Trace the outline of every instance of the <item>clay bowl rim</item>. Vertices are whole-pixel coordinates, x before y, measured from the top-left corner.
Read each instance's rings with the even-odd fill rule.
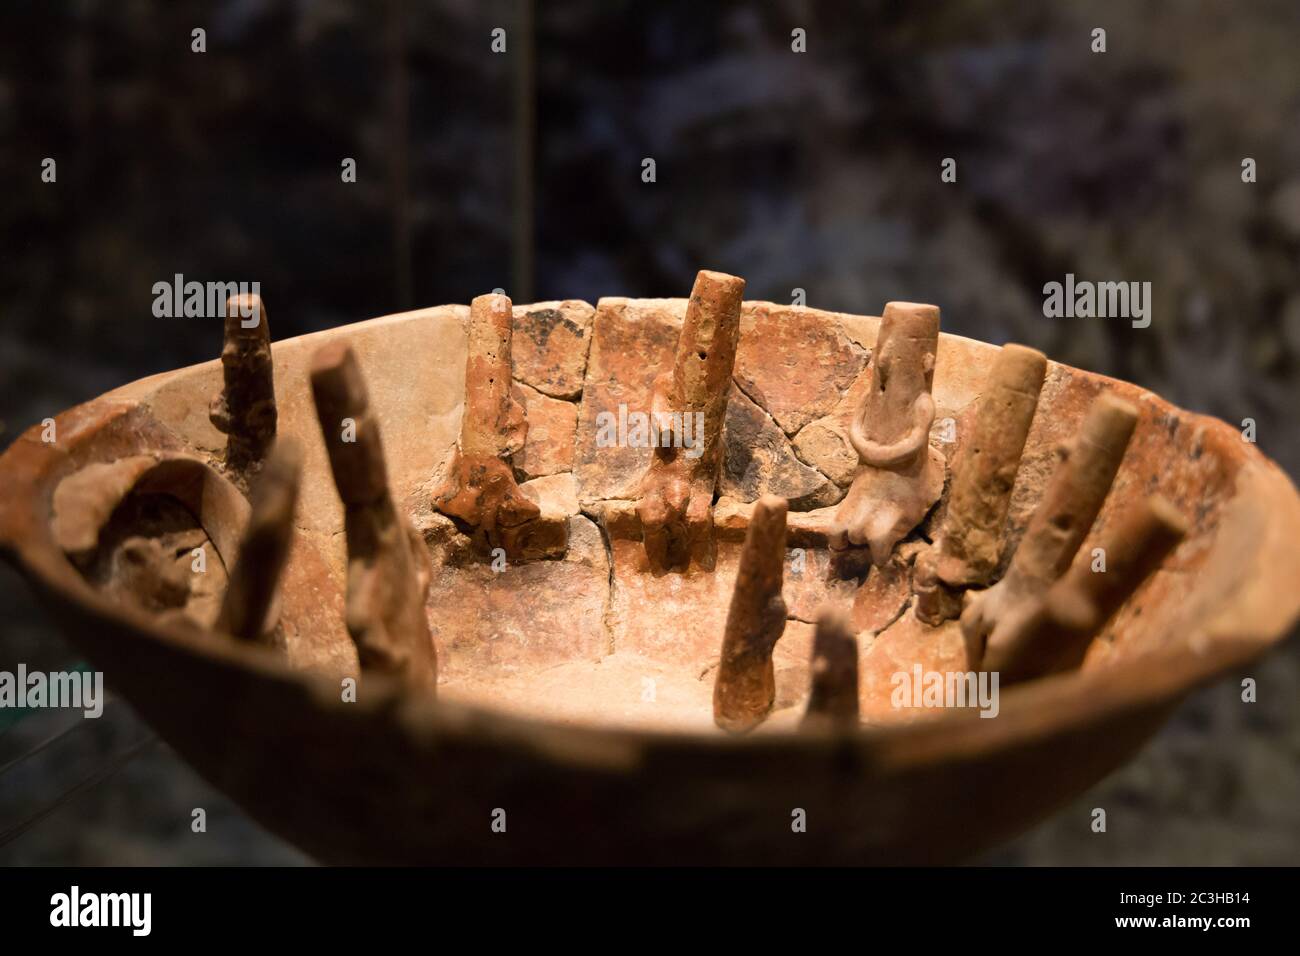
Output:
[[[359,719],[386,710],[408,731],[510,739],[573,760],[621,763],[663,749],[757,751],[851,746],[876,766],[906,767],[974,757],[1173,704],[1194,688],[1252,660],[1287,637],[1300,617],[1300,589],[1289,587],[1300,574],[1300,556],[1292,543],[1300,533],[1300,496],[1282,469],[1252,446],[1245,449],[1235,477],[1235,491],[1223,508],[1252,511],[1262,520],[1248,575],[1215,617],[1177,643],[1127,656],[1102,666],[1041,679],[1002,690],[998,718],[985,720],[969,709],[948,709],[905,722],[863,725],[853,730],[776,729],[741,738],[708,729],[667,729],[566,722],[499,710],[490,706],[437,699],[407,689],[383,675],[361,674],[357,702],[344,704],[333,681],[323,674],[295,669],[275,650],[193,635],[105,597],[84,580],[54,541],[48,511],[59,466],[118,414],[130,413],[140,403],[119,394],[208,362],[141,378],[60,413],[54,420],[70,437],[64,448],[39,440],[40,424],[22,432],[0,456],[0,486],[10,490],[0,503],[0,551],[47,600],[71,602],[136,636],[206,660],[208,667],[235,666],[257,679],[287,685],[323,707],[346,708]],[[1241,436],[1223,421],[1181,409],[1140,386],[1075,369],[1082,374],[1124,386],[1159,408],[1201,425]],[[284,349],[374,323],[413,320],[444,306],[382,317],[274,342],[273,349]],[[1258,502],[1273,502],[1278,493],[1290,507],[1262,513]]]

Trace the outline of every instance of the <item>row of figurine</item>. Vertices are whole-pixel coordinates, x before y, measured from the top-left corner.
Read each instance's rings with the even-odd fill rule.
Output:
[[[915,615],[930,626],[960,617],[971,669],[998,671],[1005,683],[1076,667],[1093,638],[1186,533],[1186,522],[1166,500],[1153,495],[1109,524],[1104,574],[1074,559],[1111,487],[1139,416],[1133,405],[1105,392],[1098,397],[1059,462],[1001,580],[995,582],[1011,494],[1046,372],[1046,358],[1035,350],[1009,344],[1000,351],[983,386],[972,433],[958,454],[944,517],[933,543],[913,559]],[[312,394],[342,506],[348,555],[346,621],[363,668],[390,673],[431,692],[436,684],[436,655],[426,616],[425,597],[431,573],[428,551],[390,495],[379,429],[355,355],[345,342],[334,341],[314,353],[310,374]],[[884,565],[933,508],[946,486],[945,457],[929,442],[936,407],[931,393],[939,333],[939,309],[933,305],[893,302],[886,305],[868,367],[868,382],[848,432],[860,466],[826,536],[837,566]],[[653,411],[705,423],[688,455],[680,443],[662,442],[653,452],[636,506],[648,567],[657,574],[714,566],[713,514],[727,401],[739,335],[744,280],[708,270],[699,272],[687,304],[672,366],[653,382]],[[218,629],[257,641],[288,553],[302,460],[292,443],[277,441],[269,326],[260,299],[236,297],[227,305],[222,392],[213,403],[211,419],[228,436],[224,466],[252,495],[252,518],[225,596]],[[453,460],[432,502],[479,546],[520,557],[543,518],[537,504],[520,490],[508,460],[527,432],[527,415],[511,390],[512,305],[506,295],[476,297],[470,307],[464,412]],[[763,722],[774,702],[772,652],[786,625],[782,586],[787,505],[767,495],[753,506],[726,625],[714,693],[714,720],[725,729],[743,732]],[[810,723],[857,724],[857,636],[843,613],[827,607],[816,625],[808,719]],[[251,314],[262,318],[251,327],[239,317]]]

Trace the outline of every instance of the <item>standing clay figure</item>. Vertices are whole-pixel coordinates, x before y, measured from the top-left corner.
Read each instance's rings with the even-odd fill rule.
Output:
[[[303,456],[296,443],[282,438],[272,451],[253,487],[251,515],[240,548],[238,559],[230,571],[229,581],[215,628],[247,641],[268,643],[276,622],[275,603],[279,581],[290,552]]]
[[[259,295],[241,294],[227,299],[224,318],[224,343],[221,355],[224,383],[222,393],[214,398],[209,409],[209,418],[216,428],[227,435],[225,465],[233,481],[246,493],[248,476],[258,470],[275,437],[277,425],[277,409],[274,391],[272,353],[266,311]]]
[[[1050,588],[1029,625],[1013,636],[1014,640],[990,644],[982,662],[983,669],[999,672],[1003,682],[1011,683],[1079,667],[1091,642],[1120,607],[1128,600],[1186,535],[1188,523],[1167,499],[1155,494],[1119,517],[1102,541],[1100,566],[1090,553],[1081,553],[1064,576]]]
[[[413,685],[432,691],[436,683],[436,658],[425,612],[425,601],[432,570],[423,540],[398,511],[390,494],[378,423],[369,409],[367,393],[355,355],[345,343],[333,342],[314,353],[310,383],[335,482],[344,506],[344,526],[348,556],[346,606],[347,628],[357,648],[362,668],[394,674]]]
[[[653,571],[685,570],[693,558],[705,569],[713,568],[713,497],[718,478],[721,453],[721,436],[736,353],[744,279],[703,269],[698,274],[688,303],[671,374],[661,375],[655,382],[652,413],[660,427],[669,420],[694,423],[688,448],[684,436],[661,437],[641,487],[641,498],[637,506],[647,558]]]
[[[775,695],[775,680],[772,653],[786,626],[787,610],[782,594],[785,555],[787,504],[785,499],[765,494],[755,503],[740,558],[736,581],[727,619],[714,692],[714,721],[722,729],[737,733],[749,731],[762,722],[771,710]]]
[[[916,617],[934,626],[960,615],[962,589],[988,585],[999,563],[1002,534],[1019,465],[1046,372],[1046,358],[1041,352],[1011,343],[1001,349],[979,398],[978,417],[970,440],[964,447],[957,462],[944,521],[933,547],[919,555],[914,565],[914,591],[916,595]]]
[[[891,301],[885,308],[871,362],[869,387],[850,425],[850,438],[862,465],[836,515],[830,536],[831,547],[841,553],[853,546],[868,545],[873,564],[883,567],[897,542],[918,525],[943,492],[944,457],[929,445],[929,432],[936,413],[931,390],[941,314],[935,305]]]
[[[968,593],[961,621],[971,668],[979,669],[983,661],[1021,643],[1025,629],[1031,627],[1049,587],[1065,572],[1100,511],[1136,425],[1138,411],[1131,405],[1105,392],[1092,403],[1079,435],[1058,465],[1040,503],[1022,537],[1006,575],[989,590]]]
[[[466,526],[481,550],[501,547],[512,560],[522,559],[530,524],[541,516],[538,504],[524,495],[517,484],[507,460],[524,445],[528,425],[523,405],[513,392],[511,351],[512,341],[512,302],[501,293],[476,297],[471,304],[465,382],[465,403],[458,446],[446,480],[434,495],[434,508]]]
[[[802,729],[853,729],[859,725],[858,646],[849,616],[840,610],[828,607],[819,613],[814,638],[811,665],[811,691],[802,725]]]

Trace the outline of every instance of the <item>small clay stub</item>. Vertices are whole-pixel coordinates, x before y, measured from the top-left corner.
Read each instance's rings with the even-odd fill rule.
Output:
[[[809,701],[802,725],[802,729],[855,729],[859,723],[858,643],[849,616],[839,609],[827,607],[818,614],[810,668],[811,676]]]
[[[293,533],[302,464],[301,450],[295,442],[281,439],[272,451],[253,485],[251,516],[240,548],[239,557],[231,571],[216,628],[242,640],[268,644],[276,622],[276,603],[278,587],[288,556]]]
[[[764,720],[772,707],[775,694],[775,680],[772,653],[785,628],[787,610],[782,594],[785,554],[787,502],[774,496],[765,496],[756,501],[740,557],[738,570],[727,620],[714,690],[714,721],[724,730],[739,734],[751,730]]]

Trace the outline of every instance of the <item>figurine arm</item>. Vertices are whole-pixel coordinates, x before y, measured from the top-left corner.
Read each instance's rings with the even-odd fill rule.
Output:
[[[876,467],[890,467],[903,463],[917,454],[928,442],[929,434],[936,412],[933,400],[929,393],[923,391],[917,398],[913,406],[913,424],[907,433],[895,442],[885,444],[868,439],[863,431],[862,409],[855,415],[850,426],[850,440],[863,463]]]

